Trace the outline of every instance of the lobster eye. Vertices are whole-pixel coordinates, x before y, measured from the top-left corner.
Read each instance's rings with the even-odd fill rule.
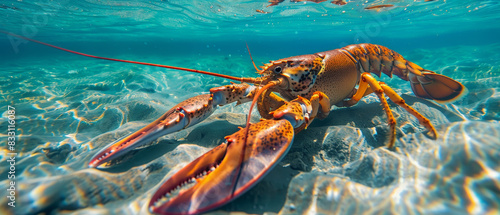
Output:
[[[278,66],[274,68],[274,72],[277,73],[281,73],[282,72],[282,68],[279,66]]]

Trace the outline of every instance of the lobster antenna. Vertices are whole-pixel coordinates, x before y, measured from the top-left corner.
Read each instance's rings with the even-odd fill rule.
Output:
[[[243,145],[242,154],[240,157],[240,167],[239,165],[237,176],[233,182],[233,187],[232,191],[231,196],[234,196],[234,192],[236,191],[237,183],[241,174],[241,170],[243,166],[243,161],[245,157],[246,151],[246,147],[249,130],[251,115],[252,110],[257,100],[262,93],[268,89],[281,83],[280,81],[272,81],[260,88],[254,96],[251,106],[250,106],[246,124],[245,129],[244,143]]]
[[[213,76],[242,82],[253,83],[260,83],[254,78],[242,78],[226,75],[205,71],[186,68],[158,64],[150,63],[135,61],[126,60],[110,58],[97,56],[83,53],[67,49],[57,46],[53,45],[33,39],[19,35],[9,32],[0,30],[0,33],[2,33],[22,39],[30,41],[61,50],[75,54],[92,58],[107,60],[135,64],[144,65],[158,67],[171,69],[184,71]]]
[[[259,70],[254,62],[254,61],[250,52],[249,46],[248,46],[247,42],[245,42],[246,44],[247,49],[253,65],[257,72],[258,73],[262,72]]]

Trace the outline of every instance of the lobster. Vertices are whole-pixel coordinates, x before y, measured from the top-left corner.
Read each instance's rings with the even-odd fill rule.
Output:
[[[362,98],[372,93],[377,95],[384,109],[390,129],[387,147],[392,150],[395,146],[396,122],[385,96],[417,118],[420,124],[427,129],[430,138],[437,138],[436,130],[428,119],[410,106],[388,85],[375,79],[374,75],[380,77],[383,72],[390,77],[395,75],[402,79],[410,82],[413,93],[418,97],[442,103],[452,102],[465,94],[466,88],[460,83],[448,77],[423,68],[405,59],[399,54],[383,46],[370,44],[359,44],[328,51],[285,58],[265,64],[258,69],[254,64],[255,68],[261,76],[253,78],[242,78],[203,71],[163,65],[94,56],[70,50],[7,32],[3,33],[69,52],[94,58],[161,67],[221,77],[241,82],[210,89],[210,94],[204,94],[190,98],[173,107],[158,119],[141,129],[110,144],[95,154],[88,164],[89,168],[104,168],[112,165],[112,161],[138,147],[148,143],[164,135],[179,131],[202,121],[212,114],[217,107],[233,103],[252,102],[246,126],[230,136],[225,137],[225,142],[209,151],[193,161],[177,172],[161,185],[149,202],[149,210],[154,213],[163,214],[194,214],[206,212],[229,202],[247,191],[260,180],[284,157],[292,144],[294,135],[304,129],[313,122],[315,118],[323,119],[329,115],[332,105],[344,107],[354,106]],[[255,104],[262,119],[259,123],[250,123],[250,114]]]

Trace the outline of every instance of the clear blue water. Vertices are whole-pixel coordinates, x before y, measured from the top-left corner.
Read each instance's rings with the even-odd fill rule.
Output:
[[[413,97],[409,84],[397,78],[381,77],[416,108],[431,119],[443,137],[434,143],[420,133],[426,131],[408,114],[394,105],[399,127],[398,132],[400,151],[392,153],[382,150],[383,139],[377,141],[377,134],[388,128],[376,96],[369,96],[353,108],[336,108],[327,120],[315,122],[308,130],[297,134],[294,145],[280,165],[256,187],[220,210],[250,213],[317,213],[321,214],[361,212],[424,213],[498,213],[500,186],[500,129],[498,123],[500,119],[500,3],[496,1],[444,1],[384,0],[350,1],[341,6],[326,1],[321,3],[284,1],[274,7],[265,1],[46,1],[0,1],[0,30],[10,32],[80,52],[101,56],[192,68],[236,76],[256,77],[245,44],[248,43],[256,63],[339,48],[355,43],[375,43],[391,48],[422,67],[453,78],[463,83],[470,93],[453,104],[439,105]],[[92,59],[0,34],[0,112],[3,118],[0,124],[1,141],[0,194],[7,197],[10,185],[7,142],[8,106],[16,107],[16,208],[9,207],[7,198],[0,200],[1,214],[60,213],[147,213],[146,205],[159,184],[184,165],[222,142],[223,137],[236,131],[242,125],[250,104],[222,106],[205,122],[186,130],[158,139],[159,144],[140,150],[120,167],[106,171],[87,169],[88,161],[97,151],[113,141],[148,124],[176,104],[190,97],[206,93],[213,87],[229,84],[229,80],[165,69]],[[349,153],[336,148],[340,143],[349,145]],[[143,171],[153,164],[162,164],[153,171]],[[365,9],[377,5],[394,5],[378,9]],[[316,200],[297,196],[319,196]],[[315,190],[319,185],[327,188]]]

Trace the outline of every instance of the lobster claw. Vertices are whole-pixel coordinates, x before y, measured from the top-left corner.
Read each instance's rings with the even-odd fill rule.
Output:
[[[202,213],[227,203],[244,193],[252,187],[266,175],[281,159],[286,154],[292,143],[294,134],[293,126],[286,120],[268,120],[250,125],[245,144],[246,128],[226,137],[226,142],[206,153],[193,161],[176,173],[164,183],[160,187],[153,196],[149,204],[150,212],[164,214],[193,214]]]
[[[203,120],[211,114],[215,110],[217,103],[213,103],[212,95],[206,94],[191,98],[180,103],[172,108],[159,118],[145,127],[112,143],[94,155],[89,163],[89,167],[94,168],[106,168],[112,166],[112,160],[117,158],[131,151],[136,148],[144,145],[164,135],[175,132],[197,123]]]

